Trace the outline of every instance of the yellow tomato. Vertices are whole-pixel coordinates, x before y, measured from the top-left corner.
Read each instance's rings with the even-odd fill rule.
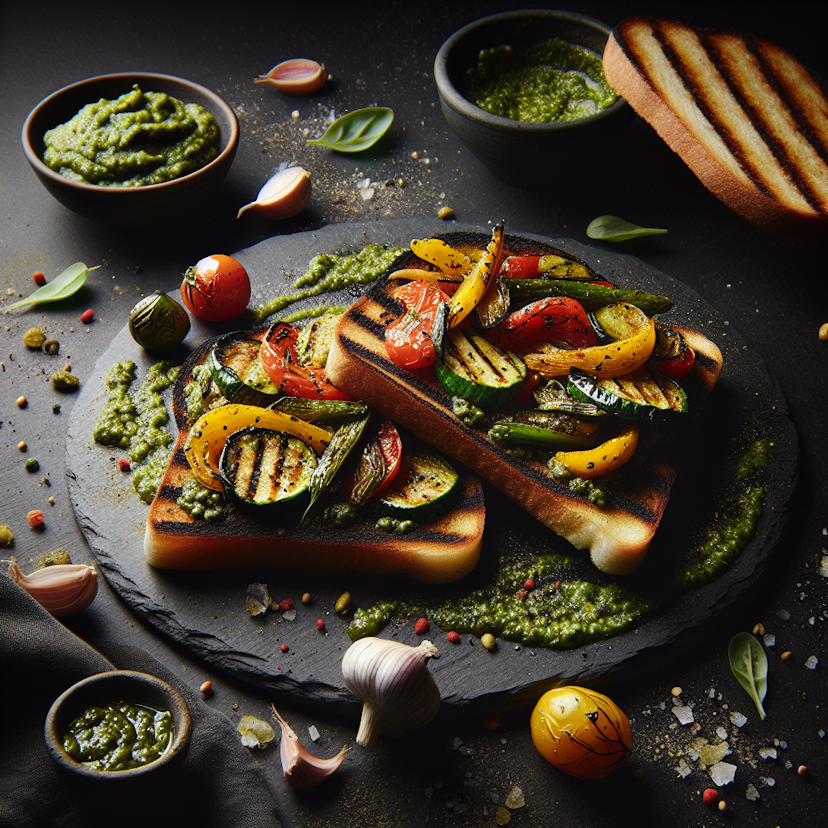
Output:
[[[631,754],[631,732],[628,718],[614,702],[603,694],[579,686],[567,686],[550,690],[541,697],[533,711],[530,723],[532,739],[539,753],[557,768],[579,779],[599,779],[625,763]]]

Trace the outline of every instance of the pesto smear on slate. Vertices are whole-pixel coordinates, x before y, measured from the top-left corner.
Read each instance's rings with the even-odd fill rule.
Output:
[[[101,99],[84,107],[69,121],[46,132],[43,140],[46,148],[43,158],[45,164],[65,178],[83,183],[111,187],[134,187],[161,183],[181,177],[206,165],[219,155],[219,127],[213,115],[198,104],[186,103],[164,93],[144,92],[136,84],[132,90],[114,100]]]
[[[615,102],[618,96],[606,81],[600,56],[589,50],[558,39],[525,47],[501,46],[480,51],[477,65],[467,71],[468,100],[493,115],[527,123],[571,122],[591,116]]]

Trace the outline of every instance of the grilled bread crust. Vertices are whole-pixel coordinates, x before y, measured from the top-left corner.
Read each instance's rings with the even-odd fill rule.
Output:
[[[468,427],[452,412],[451,401],[430,374],[410,372],[395,365],[387,358],[384,342],[385,328],[402,313],[402,304],[391,296],[402,281],[389,274],[386,279],[375,284],[340,319],[325,371],[336,386],[367,402],[441,451],[469,467],[497,487],[530,514],[580,549],[588,549],[596,567],[611,574],[626,574],[640,566],[665,509],[675,476],[675,464],[670,458],[648,463],[632,462],[619,471],[622,482],[612,490],[607,505],[600,508],[553,479],[542,462],[524,460],[498,447],[485,432]],[[723,363],[718,347],[696,331],[687,331],[688,340],[697,353],[694,380],[702,393],[713,388]],[[506,237],[507,255],[558,252],[524,240]],[[413,255],[396,260],[395,269],[411,267]],[[486,237],[480,236],[475,242],[478,247],[485,245]],[[452,245],[462,247],[454,237],[445,237]]]
[[[179,570],[236,570],[254,567],[408,575],[426,583],[450,583],[472,571],[480,556],[486,509],[479,477],[463,470],[463,489],[452,508],[430,524],[423,524],[407,534],[397,535],[383,530],[366,521],[347,526],[313,523],[306,526],[278,525],[266,513],[243,512],[229,506],[227,515],[217,522],[195,519],[176,503],[191,471],[183,449],[193,422],[186,414],[184,388],[195,366],[204,363],[212,343],[208,342],[194,353],[184,365],[174,388],[172,408],[179,430],[175,446],[160,487],[149,509],[143,545],[148,563],[156,568]]]
[[[828,238],[828,101],[815,80],[792,55],[766,41],[725,32],[710,31],[663,19],[630,18],[619,25],[610,36],[602,59],[607,80],[656,131],[719,200],[755,225],[775,234],[800,239]]]

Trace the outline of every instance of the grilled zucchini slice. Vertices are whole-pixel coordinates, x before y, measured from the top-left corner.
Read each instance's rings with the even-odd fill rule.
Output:
[[[484,410],[494,410],[505,407],[517,397],[525,384],[527,373],[525,364],[519,357],[492,344],[482,335],[452,329],[444,338],[442,354],[436,364],[437,379],[443,388],[450,396],[459,397]]]
[[[264,370],[260,358],[261,340],[249,338],[242,333],[234,332],[221,337],[210,350],[208,364],[213,378],[221,393],[229,402],[254,405],[265,407],[281,396],[278,386],[272,382]]]
[[[404,465],[390,489],[381,496],[376,508],[377,516],[384,516],[402,520],[427,521],[450,506],[461,489],[460,476],[450,463],[443,458],[432,454],[413,451],[404,455]]]

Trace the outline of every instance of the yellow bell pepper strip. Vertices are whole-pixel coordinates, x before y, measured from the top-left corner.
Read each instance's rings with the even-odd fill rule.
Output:
[[[629,373],[644,364],[651,355],[656,339],[655,325],[652,318],[647,318],[640,330],[629,337],[606,344],[571,350],[549,345],[542,352],[524,355],[523,359],[528,369],[548,378],[567,376],[572,367],[600,377],[614,377]]]
[[[492,238],[481,258],[476,261],[456,292],[452,296],[449,303],[449,326],[453,328],[460,324],[477,305],[481,301],[492,278],[496,276],[500,268],[503,254],[503,244],[504,226],[502,222],[493,229]]]
[[[472,263],[468,256],[461,251],[457,250],[441,239],[432,238],[424,240],[413,239],[410,246],[412,251],[417,257],[438,267],[443,273],[451,276],[459,281],[472,269]]]
[[[590,479],[602,476],[621,467],[631,459],[637,448],[639,430],[637,424],[631,424],[628,428],[618,435],[594,448],[577,451],[560,451],[555,454],[554,459],[562,464],[566,469],[577,477]]]
[[[207,488],[218,491],[223,490],[218,473],[219,458],[229,435],[241,429],[252,426],[267,428],[297,437],[310,445],[316,453],[321,455],[331,439],[331,432],[287,414],[251,405],[229,404],[215,409],[201,416],[192,426],[184,448],[185,456],[198,481]]]

